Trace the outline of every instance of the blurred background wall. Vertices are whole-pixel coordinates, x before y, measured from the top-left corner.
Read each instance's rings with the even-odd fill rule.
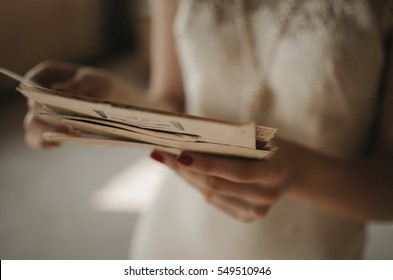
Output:
[[[26,111],[25,101],[14,89],[16,82],[0,77],[0,246],[0,259],[123,259],[127,257],[132,231],[139,214],[148,204],[149,199],[154,191],[151,178],[159,179],[161,170],[151,162],[146,162],[147,152],[133,149],[94,147],[68,146],[46,151],[33,151],[26,148],[23,141],[23,118]],[[107,68],[120,74],[141,87],[146,87],[149,70],[149,16],[147,0],[0,0],[0,65],[22,74],[39,62],[50,59],[69,61]],[[365,258],[380,259],[393,259],[393,228],[391,223],[368,225],[369,234]]]
[[[0,148],[0,259],[127,259],[132,231],[139,209],[127,209],[128,201],[122,204],[100,193],[111,188],[111,183],[124,169],[131,168],[140,160],[147,158],[146,151],[119,148],[66,146],[46,151],[33,151],[24,146],[23,118],[26,112],[26,101],[14,89],[18,84],[0,75],[0,125],[1,129]],[[62,60],[102,67],[115,71],[141,87],[146,87],[149,69],[149,18],[147,1],[129,0],[0,0],[0,65],[21,74],[43,60]],[[131,178],[124,185],[128,191],[131,185]],[[114,192],[124,200],[122,190]]]
[[[103,51],[104,34],[102,31],[105,27],[105,8],[106,4],[102,1],[96,0],[84,0],[86,1],[72,0],[65,1],[61,0],[37,0],[33,1],[25,0],[3,0],[0,4],[0,27],[1,49],[0,64],[17,72],[24,72],[37,63],[49,57],[63,59],[82,60],[97,55]]]
[[[148,70],[148,56],[149,22],[147,1],[141,0],[118,0],[114,1],[106,0],[38,0],[34,1],[24,0],[1,0],[0,5],[0,65],[22,74],[41,61],[51,59],[64,60],[93,65],[108,67],[108,63],[115,67],[114,62],[118,62],[136,70],[133,74],[140,78],[145,78]],[[1,88],[9,88],[10,81],[1,77],[0,82]],[[130,64],[130,55],[134,59]],[[117,60],[121,57],[122,63]]]

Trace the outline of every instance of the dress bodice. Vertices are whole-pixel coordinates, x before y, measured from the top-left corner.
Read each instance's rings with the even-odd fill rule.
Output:
[[[363,152],[374,117],[379,82],[383,61],[382,39],[380,23],[369,3],[365,0],[331,1],[298,0],[282,1],[271,0],[259,1],[232,0],[228,1],[184,0],[181,5],[175,28],[176,38],[184,79],[188,113],[232,120],[253,119],[259,123],[279,128],[279,135],[330,155],[345,158],[355,157]]]
[[[348,159],[362,156],[373,123],[383,62],[383,52],[384,22],[367,0],[266,0],[262,1],[252,0],[181,0],[174,29],[180,63],[185,87],[187,112],[192,114],[231,120],[253,120],[261,124],[279,128],[278,135],[333,157]],[[265,218],[246,225],[234,220],[206,203],[200,195],[183,181],[172,174],[168,178],[154,206],[142,221],[134,246],[135,258],[214,259],[360,259],[364,238],[364,224],[350,221],[303,202],[284,197],[276,204]]]

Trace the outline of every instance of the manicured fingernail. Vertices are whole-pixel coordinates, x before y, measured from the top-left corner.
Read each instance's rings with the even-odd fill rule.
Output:
[[[150,155],[151,158],[161,163],[164,163],[164,159],[163,155],[157,152],[152,152]]]
[[[177,161],[181,164],[188,166],[191,166],[193,162],[193,158],[187,155],[181,154],[177,159]]]

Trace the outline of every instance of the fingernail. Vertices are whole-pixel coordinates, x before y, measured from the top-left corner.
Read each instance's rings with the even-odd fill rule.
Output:
[[[163,155],[157,152],[152,152],[150,155],[151,158],[161,163],[164,163],[164,159]]]
[[[177,159],[177,161],[181,164],[188,166],[191,166],[193,162],[193,158],[187,155],[181,154]]]

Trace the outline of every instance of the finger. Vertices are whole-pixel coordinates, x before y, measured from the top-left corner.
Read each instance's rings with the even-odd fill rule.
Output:
[[[260,205],[249,202],[252,201],[257,202],[255,199],[244,200],[237,197],[233,197],[218,193],[212,190],[207,187],[207,176],[189,171],[179,167],[175,156],[155,150],[151,153],[151,157],[157,161],[165,164],[176,172],[192,186],[199,190],[205,197],[208,201],[223,211],[237,219],[247,222],[257,219],[266,215],[270,207],[271,203],[267,203],[267,205]],[[227,192],[231,193],[233,192],[229,191]]]
[[[92,85],[85,77],[77,77],[75,76],[70,79],[66,81],[56,83],[51,86],[51,89],[58,90],[56,91],[61,91],[78,94],[85,95],[84,93],[89,92]]]
[[[72,93],[84,96],[88,96],[98,98],[103,97],[109,93],[110,87],[110,82],[103,78],[95,76],[81,72],[76,75],[71,79],[67,81],[59,83],[53,84],[51,88],[55,90]]]
[[[193,186],[204,192],[208,192],[216,194],[239,199],[255,205],[271,205],[276,202],[279,197],[280,190],[273,190],[264,188],[260,185],[256,184],[241,184],[232,182],[221,178],[205,175],[182,169],[183,168],[176,168],[177,173]]]
[[[206,193],[205,197],[207,201],[223,211],[233,217],[244,222],[251,222],[255,220],[263,217],[268,213],[269,207],[260,206],[258,207],[249,204],[245,202],[238,199],[212,194]]]
[[[53,127],[50,126],[38,120],[34,119],[30,124],[28,129],[25,134],[25,143],[31,148],[38,149],[50,147],[57,146],[59,143],[51,141],[46,141],[43,137],[43,133],[49,131],[54,131]]]
[[[279,197],[280,193],[280,189],[271,189],[263,187],[259,184],[251,183],[245,183],[241,184],[230,181],[217,177],[203,175],[197,174],[200,176],[204,176],[203,183],[203,188],[206,190],[223,196],[237,198],[255,205],[271,205],[276,202]],[[184,174],[184,176],[191,176],[196,173],[192,173],[190,174]]]
[[[44,62],[39,64],[26,73],[24,79],[31,80],[46,87],[50,87],[54,83],[63,81],[68,80],[77,72],[78,67],[70,64],[55,62],[50,61]]]
[[[209,189],[206,185],[206,176],[201,174],[195,173],[179,168],[171,163],[166,164],[173,168],[183,179],[202,193],[208,202],[214,205],[228,214],[237,219],[241,220],[245,222],[249,222],[256,219],[266,215],[268,209],[271,205],[256,205],[244,200],[240,197],[230,196],[223,195]],[[168,157],[164,158],[168,160]]]
[[[255,205],[272,205],[279,197],[280,189],[274,189],[274,190],[266,188],[258,184],[243,184],[236,183],[220,178],[193,172],[180,167],[177,163],[173,155],[167,155],[158,153],[159,156],[165,155],[161,158],[161,162],[163,162],[174,170],[192,186],[202,191],[239,199]]]
[[[31,109],[32,109],[36,107],[38,103],[33,100],[34,99],[28,98],[27,100],[28,108]]]
[[[182,153],[177,160],[180,165],[189,170],[199,173],[216,177],[219,177],[231,181],[241,183],[262,183],[267,186],[276,184],[285,178],[285,169],[283,163],[272,158],[268,160],[257,160],[243,159],[220,157],[221,156],[206,155],[195,153]]]
[[[206,184],[206,180],[203,179],[207,176],[204,175],[189,171],[185,170],[179,166],[178,162],[177,161],[177,157],[174,155],[166,153],[156,150],[154,150],[150,155],[150,157],[156,161],[164,164],[176,172],[188,182],[191,186],[195,187],[201,191],[204,192],[209,191],[209,189]]]
[[[112,81],[109,74],[104,71],[90,68],[82,68],[78,71],[78,75],[83,82],[88,85],[85,91],[85,96],[91,96],[97,98],[107,96],[112,86]]]
[[[36,119],[48,125],[54,127],[51,129],[56,128],[56,131],[66,132],[75,136],[81,135],[78,131],[69,126],[65,126],[50,110],[40,104],[36,102],[31,99],[28,99],[28,104],[29,110],[26,115],[24,121],[24,127],[26,131],[29,126],[30,122]]]
[[[73,130],[63,124],[58,120],[54,117],[50,115],[50,111],[46,109],[41,107],[39,112],[45,113],[49,113],[49,115],[39,114],[37,109],[29,110],[27,113],[24,120],[24,129],[27,130],[32,126],[34,121],[38,121],[42,123],[45,123],[47,126],[53,128],[50,130],[54,131],[53,130],[65,132],[73,132]]]
[[[155,149],[151,152],[150,157],[156,161],[166,165],[172,169],[176,170],[178,168],[178,164],[176,158],[178,158],[174,155],[160,151]]]

